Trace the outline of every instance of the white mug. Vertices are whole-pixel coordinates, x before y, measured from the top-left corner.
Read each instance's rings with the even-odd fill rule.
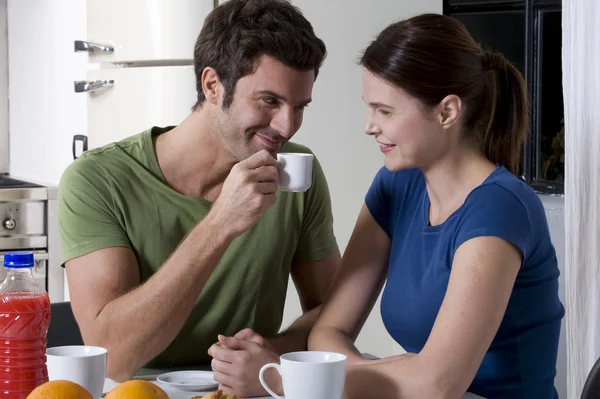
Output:
[[[285,399],[342,399],[346,375],[346,365],[347,357],[342,354],[330,352],[303,351],[284,354],[280,358],[281,365],[274,363],[267,364],[261,368],[259,375],[260,382],[270,395],[278,399],[283,399],[273,392],[264,381],[264,372],[270,368],[276,368],[282,379]]]
[[[277,160],[279,175],[279,184],[282,191],[291,192],[305,192],[312,184],[312,172],[313,154],[305,153],[279,153],[277,156]]]
[[[92,346],[79,345],[75,346],[66,346],[47,348],[47,365],[49,380],[66,380],[77,383],[87,390],[95,398],[99,398],[102,393],[106,375],[107,349],[100,347]]]

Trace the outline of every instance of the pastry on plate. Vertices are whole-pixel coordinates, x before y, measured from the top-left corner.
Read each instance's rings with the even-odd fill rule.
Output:
[[[219,390],[202,397],[197,396],[192,398],[193,399],[240,399],[239,397],[232,393],[226,392],[221,391],[223,390]]]

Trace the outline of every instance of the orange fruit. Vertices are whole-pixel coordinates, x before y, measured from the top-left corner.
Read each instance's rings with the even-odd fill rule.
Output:
[[[106,395],[105,399],[169,399],[168,395],[158,386],[148,381],[142,380],[130,380],[119,385],[112,390]]]
[[[55,381],[50,381],[43,384],[34,389],[27,397],[27,399],[94,399],[88,391],[80,385],[70,381],[62,380],[53,380]]]

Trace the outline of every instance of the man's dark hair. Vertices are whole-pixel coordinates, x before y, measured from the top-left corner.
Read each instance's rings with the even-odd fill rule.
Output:
[[[315,70],[315,79],[326,55],[326,47],[323,41],[316,36],[311,25],[298,8],[292,5],[287,0],[228,0],[210,13],[207,17],[195,45],[194,52],[194,66],[196,78],[197,101],[192,110],[197,110],[205,100],[201,79],[203,71],[206,67],[214,68],[225,88],[223,107],[227,108],[232,104],[235,85],[239,79],[252,73],[260,56],[267,55],[292,68],[302,71]]]

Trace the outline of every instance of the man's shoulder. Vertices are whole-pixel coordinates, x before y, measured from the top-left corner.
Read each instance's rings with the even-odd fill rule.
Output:
[[[145,145],[151,130],[152,129],[130,136],[119,141],[112,142],[86,151],[76,160],[71,164],[70,168],[79,169],[95,168],[102,169],[121,168],[123,163],[127,163],[128,160],[132,159],[137,162],[143,161],[142,158],[146,158]]]
[[[129,169],[130,166],[139,167],[144,164],[143,159],[145,157],[144,140],[144,135],[150,131],[146,131],[128,137],[120,141],[114,142],[86,151],[66,168],[61,177],[59,188],[67,189],[67,187],[78,188],[85,185],[92,186],[98,189],[109,186],[109,181],[124,174],[131,176]]]
[[[93,150],[87,151],[69,165],[63,173],[60,180],[59,187],[63,189],[67,186],[71,186],[82,179],[89,181],[97,181],[104,173],[95,156],[95,149]]]
[[[139,149],[143,148],[148,135],[151,135],[151,129],[132,135],[121,140],[109,143],[87,151],[82,154],[81,158],[86,158],[86,157],[98,159],[113,157],[119,157],[125,154],[129,154],[133,150]]]

